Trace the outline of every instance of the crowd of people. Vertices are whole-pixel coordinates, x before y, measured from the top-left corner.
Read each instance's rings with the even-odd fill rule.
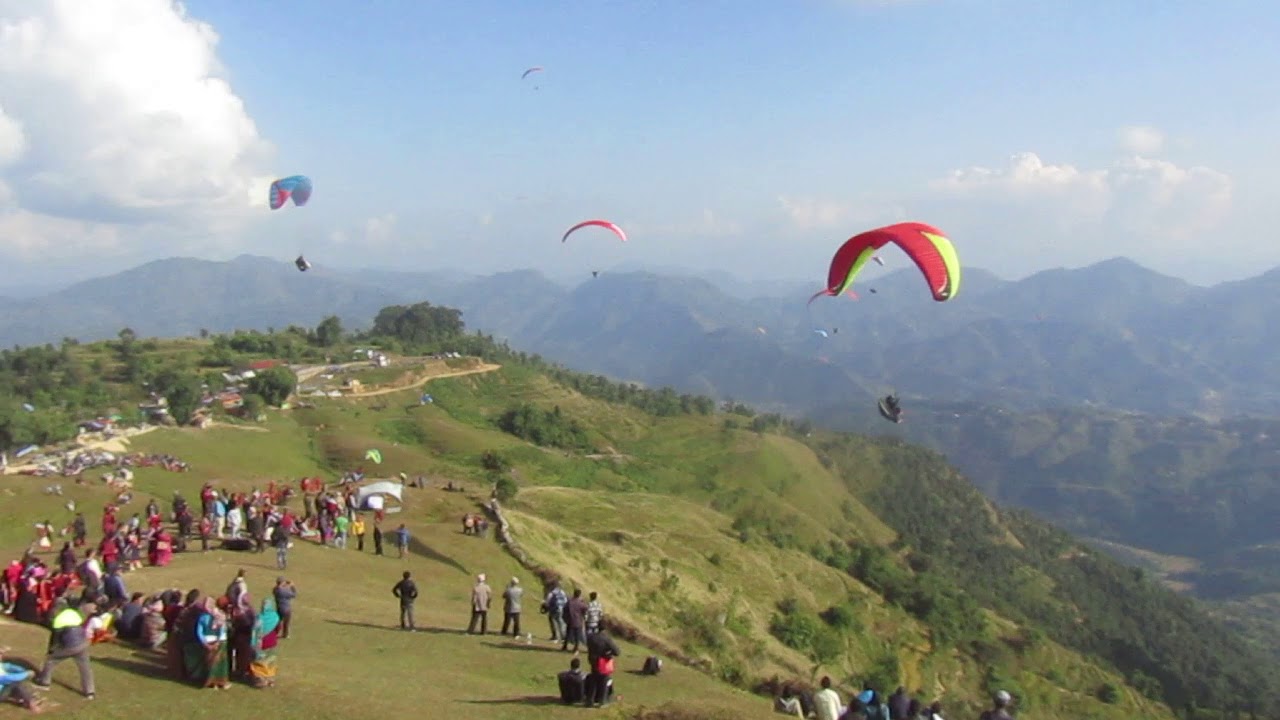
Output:
[[[861,692],[851,697],[847,705],[843,703],[829,676],[823,676],[818,690],[799,689],[790,685],[784,686],[775,701],[774,707],[777,712],[802,719],[811,718],[818,720],[944,720],[942,703],[938,700],[927,705],[920,699],[912,698],[905,687],[899,687],[886,699],[873,687],[866,685]],[[1008,692],[1001,690],[994,694],[992,707],[982,713],[980,720],[1015,720],[1010,710],[1014,699]]]
[[[80,691],[87,700],[96,697],[89,648],[102,642],[128,642],[146,650],[164,653],[173,677],[210,688],[227,688],[235,678],[262,689],[275,685],[277,641],[287,638],[296,588],[281,576],[269,596],[255,605],[248,591],[243,570],[222,594],[172,588],[149,594],[128,591],[126,575],[143,567],[142,553],[145,546],[148,566],[162,567],[171,563],[174,551],[184,551],[198,538],[204,551],[215,538],[234,549],[262,549],[268,539],[276,546],[278,565],[286,566],[287,550],[296,536],[322,535],[320,514],[333,518],[333,494],[318,494],[301,520],[283,505],[293,491],[273,484],[264,491],[233,493],[206,484],[200,494],[200,520],[197,525],[188,502],[175,492],[169,518],[177,529],[171,532],[156,500],[150,500],[144,511],[124,520],[116,503],[105,504],[101,520],[102,540],[90,544],[87,519],[80,512],[60,534],[68,538],[52,564],[38,554],[49,547],[54,526],[47,521],[37,524],[37,540],[22,557],[9,563],[0,579],[0,610],[21,622],[45,626],[52,631],[45,661],[39,672],[27,671],[7,659],[0,673],[0,693],[36,712],[43,707],[33,688],[47,688],[52,671],[62,660],[74,660],[80,675]],[[337,495],[344,496],[353,491],[345,486]]]
[[[39,670],[20,667],[0,656],[0,693],[38,713],[44,706],[32,688],[47,688],[54,669],[66,659],[76,663],[83,697],[93,699],[96,695],[88,648],[102,642],[130,642],[145,650],[163,654],[173,677],[206,688],[227,689],[235,678],[261,689],[275,685],[278,641],[288,638],[296,589],[283,575],[260,604],[253,602],[242,570],[221,595],[170,588],[150,595],[127,591],[126,575],[143,567],[143,548],[148,566],[163,567],[198,539],[204,552],[214,539],[231,549],[264,552],[268,544],[276,550],[277,568],[287,569],[289,549],[296,538],[308,538],[328,547],[365,549],[365,535],[371,535],[374,554],[383,555],[382,510],[368,524],[358,510],[356,481],[350,476],[333,492],[303,480],[304,510],[301,517],[284,505],[295,494],[292,488],[272,483],[263,491],[231,492],[206,484],[200,492],[198,517],[180,493],[174,493],[169,516],[177,531],[171,532],[156,500],[149,501],[144,511],[123,519],[116,503],[105,504],[101,520],[102,540],[90,545],[87,520],[81,512],[60,534],[67,539],[51,567],[36,551],[50,548],[55,526],[47,521],[37,524],[38,540],[21,559],[10,562],[0,583],[0,609],[22,622],[45,625],[51,632],[46,658]],[[622,653],[604,627],[604,607],[596,593],[576,588],[569,594],[555,581],[542,592],[538,611],[547,617],[551,641],[572,655],[569,668],[557,676],[562,703],[600,707],[614,699],[613,661]],[[784,688],[774,705],[778,713],[820,720],[943,720],[941,702],[925,705],[901,688],[885,700],[870,686],[844,704],[827,677],[816,692]],[[521,633],[525,589],[519,578],[512,578],[501,591],[503,618],[500,634],[533,643],[533,633]],[[496,596],[481,572],[472,587],[468,634],[488,634],[488,612]],[[400,603],[400,628],[415,632],[414,606],[419,591],[407,570],[392,591]],[[982,720],[1011,720],[1009,694],[1001,692]],[[464,533],[484,536],[488,523],[480,515],[464,518]],[[407,551],[410,534],[402,523],[392,534],[401,558]],[[644,674],[657,674],[662,662],[654,656],[646,660]],[[580,652],[585,645],[588,666],[584,672]]]

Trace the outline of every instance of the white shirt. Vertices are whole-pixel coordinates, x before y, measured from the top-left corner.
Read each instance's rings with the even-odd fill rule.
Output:
[[[818,720],[838,720],[842,712],[843,708],[840,698],[836,691],[830,688],[826,688],[816,693],[814,697],[815,709]]]

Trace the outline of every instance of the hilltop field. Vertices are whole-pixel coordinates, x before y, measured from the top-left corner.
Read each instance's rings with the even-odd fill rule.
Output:
[[[287,574],[301,588],[293,637],[283,644],[279,687],[263,692],[240,686],[225,694],[196,690],[167,679],[157,658],[121,645],[94,648],[99,694],[94,717],[131,718],[163,711],[200,719],[243,710],[320,718],[419,713],[429,706],[448,716],[479,711],[493,718],[573,717],[584,710],[556,705],[554,674],[567,666],[568,656],[548,641],[547,622],[536,612],[540,578],[494,539],[462,535],[460,518],[488,499],[496,476],[515,497],[503,505],[515,540],[538,572],[561,575],[569,586],[599,592],[611,620],[637,643],[624,643],[613,713],[639,717],[642,708],[688,711],[683,717],[770,717],[769,697],[748,692],[770,678],[812,680],[825,673],[842,683],[842,695],[868,681],[887,693],[901,682],[925,700],[941,699],[955,718],[977,713],[994,686],[1013,688],[1028,711],[1041,718],[1165,718],[1169,710],[1127,686],[1123,675],[988,609],[973,609],[986,620],[963,644],[944,639],[944,629],[806,548],[846,545],[880,549],[891,560],[904,541],[810,446],[785,432],[752,430],[750,417],[713,411],[656,415],[637,406],[592,398],[551,373],[523,364],[461,362],[474,372],[372,397],[313,398],[265,413],[263,423],[220,423],[208,428],[162,428],[127,440],[130,452],[170,454],[191,464],[188,473],[139,468],[128,516],[154,497],[165,507],[176,490],[192,498],[206,480],[236,491],[362,467],[372,476],[425,476],[428,488],[406,488],[404,510],[389,521],[407,523],[413,538],[410,557],[399,559],[297,542]],[[46,518],[59,527],[69,522],[68,499],[85,511],[92,529],[111,494],[90,470],[87,482],[9,475],[0,480],[0,547],[15,558],[32,539],[32,524]],[[220,592],[240,567],[247,570],[251,592],[261,597],[278,575],[271,557],[219,550],[178,554],[170,568],[148,568],[125,576],[130,591],[197,587]],[[523,621],[534,642],[464,635],[472,577],[483,571],[497,592],[514,576],[529,588]],[[424,633],[400,633],[391,586],[404,568],[413,571],[423,593],[417,611]],[[503,429],[503,416],[520,407],[540,409],[564,431],[538,445]],[[0,634],[18,655],[39,659],[47,633],[6,621]],[[50,698],[70,712],[80,709],[73,668],[59,669]],[[647,653],[668,659],[661,677],[642,677],[637,673]],[[870,447],[862,476],[872,482],[878,451]],[[381,466],[362,459],[372,447],[383,453]],[[61,497],[43,493],[55,481],[65,489]],[[463,492],[442,489],[452,480]]]

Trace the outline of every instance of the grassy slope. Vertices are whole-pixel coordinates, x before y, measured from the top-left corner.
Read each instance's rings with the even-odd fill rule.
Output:
[[[187,475],[148,469],[137,472],[137,512],[150,493],[164,500],[177,488],[191,495],[206,478],[241,487],[358,465],[366,447],[380,447],[386,460],[378,470],[454,479],[480,490],[479,454],[497,448],[513,460],[524,490],[511,511],[518,538],[536,559],[589,589],[600,590],[610,612],[696,654],[707,644],[674,616],[681,606],[724,619],[733,630],[720,640],[742,657],[750,678],[774,672],[808,675],[810,662],[770,637],[766,629],[777,602],[792,595],[815,611],[854,597],[864,631],[849,642],[846,660],[823,672],[854,677],[889,651],[900,659],[903,682],[928,694],[943,694],[954,710],[974,708],[982,692],[981,670],[947,652],[931,653],[926,629],[849,577],[800,554],[755,541],[743,544],[730,527],[732,512],[763,504],[780,509],[806,544],[836,539],[827,528],[850,523],[866,542],[887,543],[895,537],[803,446],[786,438],[722,429],[722,417],[655,419],[634,410],[589,400],[521,367],[490,374],[436,381],[429,386],[437,404],[417,407],[415,391],[368,400],[321,401],[315,409],[272,413],[267,434],[231,428],[159,431],[136,439],[137,450],[171,452],[194,464]],[[402,562],[299,544],[291,573],[302,588],[298,637],[287,646],[278,691],[260,694],[238,688],[213,704],[200,693],[151,676],[157,672],[120,647],[98,651],[102,698],[128,698],[98,711],[108,718],[165,707],[199,718],[254,702],[269,712],[298,706],[314,717],[346,717],[354,705],[376,715],[439,706],[503,717],[559,717],[571,712],[518,699],[548,693],[565,656],[542,650],[444,632],[406,635],[379,629],[396,618],[389,591]],[[514,573],[533,583],[495,544],[461,536],[457,518],[472,505],[460,494],[409,489],[406,520],[422,545],[405,565],[416,572],[423,590],[419,621],[441,629],[464,625],[470,573],[485,571],[496,588]],[[1038,717],[1169,717],[1166,712],[1127,693],[1121,705],[1104,706],[1089,695],[1101,682],[1121,682],[1060,647],[1047,643],[1023,659],[1018,681],[1035,702]],[[592,428],[596,445],[617,457],[593,460],[530,446],[492,429],[489,419],[517,400],[557,405]],[[767,715],[767,704],[691,670],[674,668],[658,682],[621,674],[619,687],[627,705],[699,698],[747,717]],[[276,573],[265,558],[215,552],[205,556],[181,556],[171,569],[149,569],[128,578],[132,590],[168,585],[222,588],[240,565],[250,570],[251,589],[264,590]],[[7,477],[0,481],[0,547],[15,551],[29,539],[30,524],[45,514],[57,524],[70,518],[61,503],[38,492],[48,481]],[[43,633],[5,625],[6,642],[29,654],[37,652]],[[63,484],[95,520],[105,492]],[[546,625],[530,602],[525,625],[541,636]],[[629,646],[623,669],[636,667],[644,651]],[[659,590],[665,574],[678,576],[674,589]],[[72,706],[79,701],[63,689],[53,697]]]

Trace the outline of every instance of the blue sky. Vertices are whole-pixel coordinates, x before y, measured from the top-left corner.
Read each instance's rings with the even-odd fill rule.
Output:
[[[185,3],[189,18],[209,24],[217,35],[216,56],[264,145],[235,168],[217,168],[229,188],[234,176],[310,174],[317,188],[308,207],[250,213],[202,207],[179,230],[164,231],[170,216],[136,227],[114,227],[111,237],[63,259],[42,257],[39,266],[74,274],[175,254],[227,258],[245,250],[288,259],[301,249],[317,264],[496,270],[521,267],[578,273],[575,263],[614,262],[712,267],[751,276],[822,277],[833,248],[854,232],[901,218],[930,221],[952,234],[964,261],[1011,277],[1125,253],[1152,267],[1203,282],[1243,276],[1280,262],[1280,250],[1251,239],[1254,229],[1279,220],[1269,169],[1280,156],[1280,97],[1272,91],[1280,60],[1280,16],[1272,2],[955,1],[755,0],[684,2],[230,2],[196,0]],[[609,238],[583,234],[584,257],[558,245],[562,229],[585,217],[608,217],[627,227],[633,240],[625,249],[587,247]],[[33,240],[13,256],[1,284],[34,273]],[[32,128],[38,114],[6,102],[3,109]],[[47,21],[79,22],[73,2]],[[156,44],[152,61],[186,51]],[[90,41],[84,39],[85,73],[95,73]],[[121,201],[154,208],[143,191]],[[176,213],[197,203],[165,196]],[[547,69],[521,82],[520,72],[535,64]],[[188,113],[192,133],[212,132]],[[148,0],[159,14],[173,9],[164,0]],[[88,234],[98,219],[79,216]]]

